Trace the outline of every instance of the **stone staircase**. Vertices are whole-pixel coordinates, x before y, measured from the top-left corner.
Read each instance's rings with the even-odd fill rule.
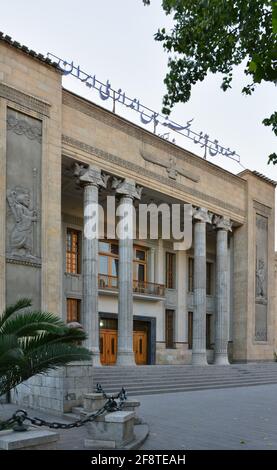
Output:
[[[152,394],[180,392],[209,389],[237,387],[270,384],[277,383],[277,362],[267,363],[233,364],[229,366],[222,366],[210,365],[205,367],[201,366],[179,365],[163,365],[128,367],[106,366],[94,368],[94,387],[99,382],[107,393],[118,393],[122,386],[127,390],[128,396],[136,396]]]

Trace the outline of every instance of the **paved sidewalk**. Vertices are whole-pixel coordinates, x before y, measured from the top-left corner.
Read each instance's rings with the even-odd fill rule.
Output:
[[[260,386],[208,390],[178,393],[142,396],[137,398],[141,401],[140,415],[150,426],[150,435],[144,444],[142,450],[207,449],[277,449],[277,385],[264,385]],[[86,435],[85,427],[69,430],[61,430],[57,449],[84,449],[83,442]],[[10,417],[12,412],[19,407],[17,405],[0,405],[0,417]],[[30,416],[37,416],[54,421],[65,421],[60,418],[37,411],[28,409]]]
[[[157,449],[161,450],[170,449],[202,450],[209,449],[277,449],[277,385],[270,385],[236,388],[207,390],[161,395],[144,396],[139,398],[141,402],[140,413],[150,425],[150,436],[141,449]]]

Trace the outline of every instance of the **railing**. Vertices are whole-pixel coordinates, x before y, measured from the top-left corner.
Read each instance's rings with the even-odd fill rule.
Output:
[[[98,285],[99,289],[112,289],[110,290],[118,289],[118,277],[116,276],[107,275],[103,274],[99,274],[98,279]]]
[[[155,283],[134,280],[133,283],[133,291],[137,293],[144,294],[149,294],[151,295],[163,297],[165,294],[165,289],[164,285]]]
[[[133,291],[134,293],[150,295],[162,297],[165,295],[165,286],[161,284],[154,283],[134,280],[133,283]],[[116,276],[107,275],[103,274],[99,274],[98,279],[98,283],[99,289],[110,290],[118,290],[118,277]]]

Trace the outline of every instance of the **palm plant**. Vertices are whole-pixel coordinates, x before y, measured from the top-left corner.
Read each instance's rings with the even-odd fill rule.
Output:
[[[51,313],[39,311],[33,311],[29,309],[21,313],[20,310],[25,309],[31,306],[31,299],[22,299],[7,308],[0,317],[0,396],[8,392],[13,388],[36,374],[46,373],[51,369],[55,369],[70,362],[75,361],[89,360],[91,357],[91,352],[85,348],[78,345],[79,342],[84,340],[87,337],[82,329],[71,328],[64,323],[59,317]]]

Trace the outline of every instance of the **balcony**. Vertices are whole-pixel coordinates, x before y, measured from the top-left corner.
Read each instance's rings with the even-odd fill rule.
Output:
[[[133,292],[135,298],[145,298],[151,300],[157,300],[164,299],[165,295],[165,286],[161,284],[154,283],[143,281],[133,280]],[[99,274],[98,279],[98,286],[101,293],[107,294],[118,293],[118,277],[109,275]]]

